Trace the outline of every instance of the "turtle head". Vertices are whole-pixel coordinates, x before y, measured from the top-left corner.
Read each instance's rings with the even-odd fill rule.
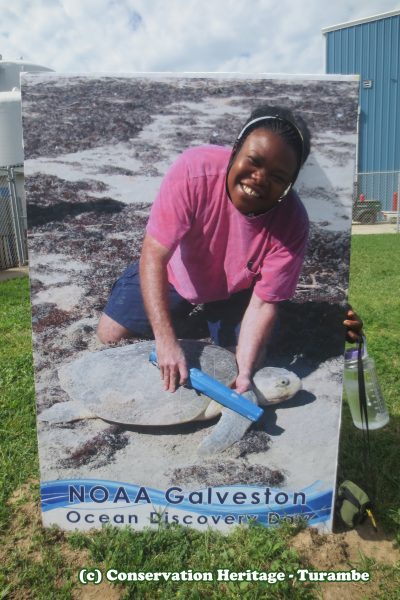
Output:
[[[256,372],[253,378],[253,382],[254,390],[260,403],[264,405],[279,403],[291,398],[302,388],[301,379],[294,373],[285,369],[274,367],[266,367]]]

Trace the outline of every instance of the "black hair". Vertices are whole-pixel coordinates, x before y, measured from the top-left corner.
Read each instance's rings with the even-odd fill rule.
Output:
[[[248,119],[245,123],[233,147],[232,153],[229,166],[231,166],[236,155],[240,149],[248,135],[257,128],[262,127],[275,133],[281,137],[295,150],[298,161],[298,165],[294,180],[296,179],[300,169],[306,160],[310,152],[310,145],[311,137],[310,132],[304,120],[301,116],[293,114],[289,109],[282,107],[263,104],[254,109]]]

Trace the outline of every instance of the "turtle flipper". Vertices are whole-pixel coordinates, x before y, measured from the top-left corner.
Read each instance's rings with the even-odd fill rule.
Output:
[[[236,442],[240,440],[253,423],[250,420],[229,409],[224,408],[220,419],[216,426],[212,430],[211,434],[206,437],[197,448],[197,453],[202,456],[211,455],[222,451],[226,449]],[[249,391],[242,394],[257,405],[257,400],[253,391]]]
[[[79,402],[75,401],[69,401],[57,403],[42,412],[38,416],[39,420],[56,424],[57,423],[66,423],[86,418],[94,418],[96,415]]]

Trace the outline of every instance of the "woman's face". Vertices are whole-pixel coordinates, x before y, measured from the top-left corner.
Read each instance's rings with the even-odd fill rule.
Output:
[[[235,157],[227,176],[227,187],[230,198],[235,208],[243,214],[256,213],[262,213],[273,207],[284,193],[288,186],[292,183],[297,171],[297,158],[295,150],[281,137],[277,134],[264,128],[258,128],[249,134]]]

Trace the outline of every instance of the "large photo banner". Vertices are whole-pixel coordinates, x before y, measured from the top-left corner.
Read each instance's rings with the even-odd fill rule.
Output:
[[[62,76],[53,74],[23,75],[22,93],[29,255],[43,525],[85,530],[109,524],[140,529],[175,523],[200,529],[216,528],[222,531],[251,522],[271,526],[300,519],[327,531],[332,527],[341,409],[345,310],[347,299],[352,204],[357,137],[358,79],[352,76],[204,75],[141,74],[128,76]]]

